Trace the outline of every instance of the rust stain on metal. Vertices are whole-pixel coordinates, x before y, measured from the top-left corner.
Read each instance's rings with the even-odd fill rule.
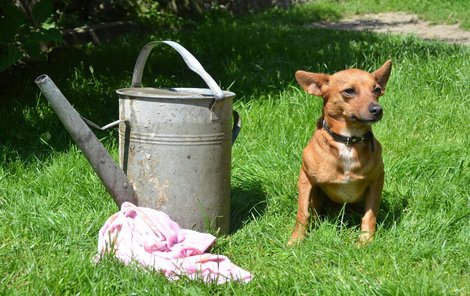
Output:
[[[157,178],[151,178],[150,182],[153,187],[157,191],[156,209],[160,209],[163,206],[168,202],[167,194],[167,190],[166,190],[170,185],[169,179],[162,182]]]

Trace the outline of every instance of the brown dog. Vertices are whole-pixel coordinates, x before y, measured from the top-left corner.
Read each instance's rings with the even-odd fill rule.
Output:
[[[315,216],[319,211],[322,201],[325,196],[335,203],[356,203],[364,201],[365,213],[362,219],[360,242],[366,242],[371,239],[375,232],[376,222],[384,180],[384,169],[381,153],[381,146],[372,134],[371,124],[380,120],[382,116],[382,109],[378,102],[378,98],[383,94],[390,75],[392,63],[389,59],[383,66],[371,73],[357,69],[344,70],[331,75],[301,71],[297,71],[295,75],[297,81],[303,89],[312,95],[324,97],[323,112],[313,136],[303,152],[302,159],[302,164],[298,181],[298,206],[297,221],[289,243],[292,244],[304,238],[310,216],[309,207]]]

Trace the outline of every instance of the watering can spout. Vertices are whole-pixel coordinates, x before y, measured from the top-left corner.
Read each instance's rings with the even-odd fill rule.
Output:
[[[74,141],[83,152],[94,170],[101,180],[119,208],[125,201],[137,204],[134,190],[125,173],[117,164],[94,134],[82,119],[78,112],[74,109],[48,75],[41,75],[35,81],[42,93],[47,99],[57,115],[62,122]]]

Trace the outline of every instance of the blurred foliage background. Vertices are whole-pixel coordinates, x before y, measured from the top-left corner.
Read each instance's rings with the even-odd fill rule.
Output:
[[[257,0],[253,1],[243,0],[163,0],[156,1],[148,0],[67,0],[63,1],[45,0],[5,0],[0,2],[0,72],[15,64],[30,59],[37,59],[42,58],[55,47],[64,42],[64,34],[70,29],[107,22],[131,22],[135,25],[148,28],[155,26],[161,27],[178,25],[181,19],[196,19],[211,11],[222,11],[237,14],[263,9],[274,6],[287,7],[292,4],[294,0]]]

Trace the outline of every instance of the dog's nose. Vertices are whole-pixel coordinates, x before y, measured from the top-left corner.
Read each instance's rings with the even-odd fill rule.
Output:
[[[369,105],[368,109],[371,114],[376,118],[380,118],[382,115],[383,111],[381,106],[377,104],[373,103]]]

